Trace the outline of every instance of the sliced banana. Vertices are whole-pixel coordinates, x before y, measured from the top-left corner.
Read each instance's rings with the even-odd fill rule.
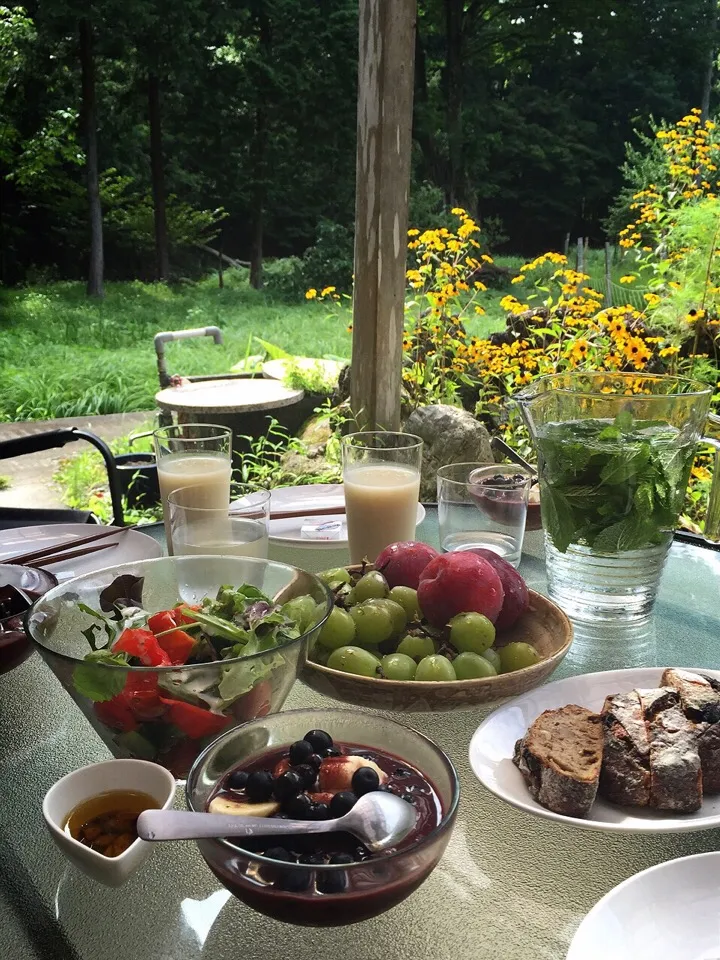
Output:
[[[212,799],[207,810],[211,813],[241,816],[269,817],[280,811],[280,805],[278,802],[272,801],[257,803],[249,803],[236,801],[220,796],[218,796]]]

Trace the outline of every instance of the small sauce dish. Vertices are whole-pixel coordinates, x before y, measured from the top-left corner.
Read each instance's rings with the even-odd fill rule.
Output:
[[[92,806],[89,801],[107,794],[142,794],[152,799],[156,808],[169,809],[175,800],[176,780],[168,770],[154,763],[137,759],[115,759],[86,766],[70,773],[55,783],[46,794],[43,803],[43,815],[52,839],[63,854],[79,869],[95,880],[108,886],[119,887],[143,864],[153,851],[154,844],[136,838],[120,854],[108,856],[75,839],[67,826],[72,814],[84,805]]]

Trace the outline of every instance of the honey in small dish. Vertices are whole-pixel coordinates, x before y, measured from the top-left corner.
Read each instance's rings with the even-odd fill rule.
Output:
[[[64,826],[64,831],[73,838],[106,857],[115,857],[121,855],[137,838],[137,819],[140,813],[148,809],[157,809],[161,806],[153,797],[142,792],[121,790],[102,793],[81,803],[71,811]]]

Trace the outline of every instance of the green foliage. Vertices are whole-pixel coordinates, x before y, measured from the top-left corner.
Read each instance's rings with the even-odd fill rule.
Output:
[[[0,475],[0,491],[5,491],[11,487],[11,478],[6,475]]]
[[[234,478],[244,492],[283,486],[319,483],[335,483],[341,480],[341,469],[339,464],[328,463],[327,472],[322,474],[305,474],[299,475],[286,469],[282,459],[286,454],[293,453],[304,455],[307,451],[301,440],[290,435],[278,422],[272,420],[266,435],[255,438],[246,437],[250,445],[250,451],[243,455],[241,468]]]
[[[302,290],[314,287],[318,289],[333,285],[338,291],[349,293],[352,288],[353,264],[353,245],[354,237],[352,228],[326,220],[321,220],[318,226],[316,242],[305,251],[302,262]]]

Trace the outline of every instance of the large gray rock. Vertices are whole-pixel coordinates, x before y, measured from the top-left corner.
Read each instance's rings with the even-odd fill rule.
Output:
[[[437,496],[436,475],[438,468],[447,464],[465,462],[494,462],[488,430],[470,413],[464,409],[448,405],[431,405],[418,408],[411,413],[404,426],[405,432],[417,435],[424,441],[420,499],[425,502],[435,501]]]

